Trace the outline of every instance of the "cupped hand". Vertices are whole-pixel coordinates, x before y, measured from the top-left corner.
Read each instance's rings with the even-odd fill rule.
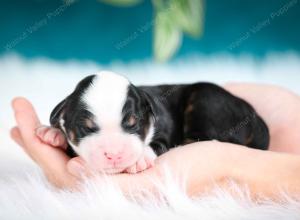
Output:
[[[40,166],[48,179],[52,183],[56,186],[62,188],[66,187],[71,188],[75,187],[81,172],[83,172],[84,166],[80,158],[76,158],[70,159],[61,148],[55,148],[40,141],[40,139],[36,136],[35,132],[37,128],[41,126],[41,124],[33,107],[30,102],[23,98],[17,98],[13,100],[12,104],[15,115],[15,118],[17,123],[17,127],[12,128],[11,133],[12,138],[20,145],[31,158],[33,160]]]

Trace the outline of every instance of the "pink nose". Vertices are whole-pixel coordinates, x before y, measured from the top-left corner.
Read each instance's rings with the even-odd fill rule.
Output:
[[[122,153],[118,153],[114,154],[112,153],[104,152],[105,157],[109,160],[112,161],[120,161],[122,158]]]

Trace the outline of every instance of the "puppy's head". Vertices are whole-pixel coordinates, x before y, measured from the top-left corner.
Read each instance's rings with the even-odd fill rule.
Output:
[[[91,166],[95,169],[108,173],[115,173],[120,172],[129,166],[134,164],[143,152],[143,148],[148,145],[152,138],[154,131],[153,123],[154,119],[151,102],[151,98],[145,93],[134,86],[125,77],[109,72],[100,72],[99,74],[86,77],[78,84],[73,93],[55,107],[50,118],[50,123],[54,126],[59,128],[64,132],[69,144],[77,154],[81,156]]]

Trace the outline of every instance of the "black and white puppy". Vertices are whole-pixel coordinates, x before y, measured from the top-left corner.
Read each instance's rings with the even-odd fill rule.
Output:
[[[261,118],[247,102],[234,96],[217,85],[206,83],[202,83],[174,85],[144,86],[136,87],[126,78],[111,72],[104,71],[96,75],[88,76],[80,82],[72,93],[55,107],[50,117],[51,128],[43,127],[37,130],[37,134],[43,141],[53,145],[63,145],[65,137],[67,141],[67,151],[70,156],[79,155],[94,169],[107,173],[129,172],[133,173],[141,171],[153,165],[154,158],[176,146],[197,141],[214,140],[239,144],[258,149],[267,149],[269,142],[269,134],[267,126]]]

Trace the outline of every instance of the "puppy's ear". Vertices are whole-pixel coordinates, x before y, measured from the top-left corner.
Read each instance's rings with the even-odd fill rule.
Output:
[[[144,106],[146,106],[146,110],[149,111],[150,111],[150,112],[153,117],[154,121],[156,121],[157,120],[156,105],[155,101],[147,92],[143,91],[143,96],[145,100],[146,105]]]
[[[58,104],[53,110],[50,115],[50,123],[53,127],[57,127],[57,128],[61,127],[59,125],[59,121],[62,116],[63,116],[67,100],[67,98],[65,99]]]

